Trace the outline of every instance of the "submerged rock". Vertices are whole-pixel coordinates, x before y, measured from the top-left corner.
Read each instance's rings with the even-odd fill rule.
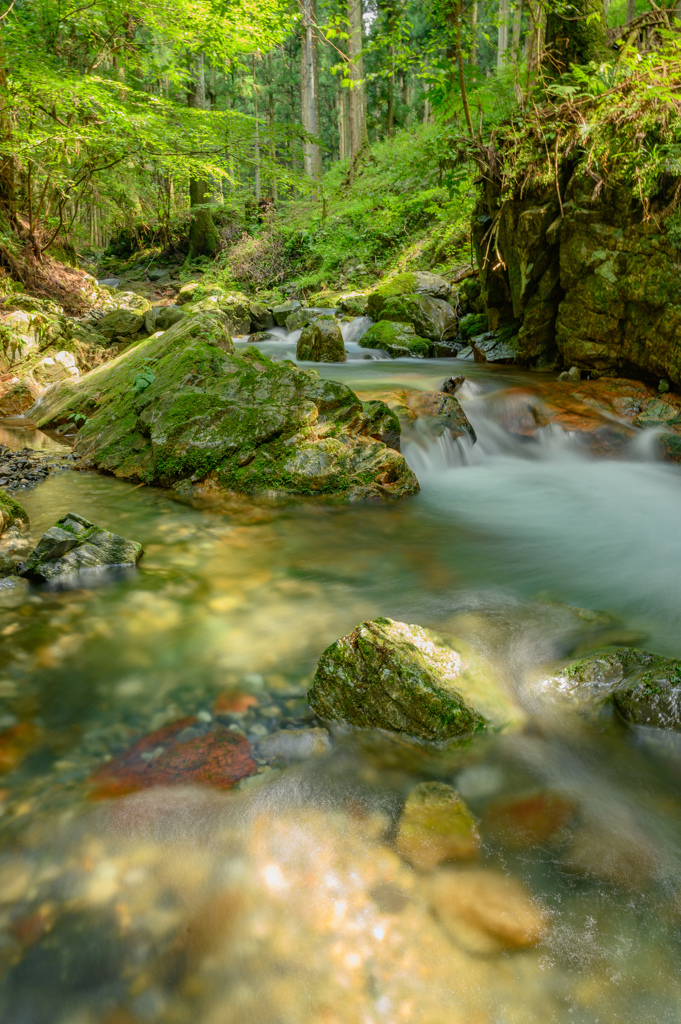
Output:
[[[424,358],[430,356],[432,347],[429,341],[416,335],[414,328],[411,324],[395,323],[384,319],[371,326],[367,332],[360,338],[359,343],[360,347],[386,351],[393,357],[410,357]]]
[[[320,379],[315,370],[302,370],[289,361],[274,362],[252,347],[237,353],[215,315],[190,315],[158,337],[151,338],[75,382],[59,383],[45,395],[37,411],[38,426],[56,428],[79,413],[88,418],[79,431],[76,452],[85,464],[127,479],[181,488],[184,492],[213,493],[217,492],[331,494],[347,498],[398,497],[417,492],[418,482],[400,454],[361,432],[367,421],[360,400],[344,384]]]
[[[458,650],[447,640],[426,629],[385,618],[378,618],[360,624],[353,632],[334,642],[321,656],[308,697],[311,707],[320,718],[367,728],[379,728],[430,741],[441,741],[464,737],[493,728],[502,728],[522,720],[522,714],[499,686],[488,667],[467,650]]]
[[[46,582],[61,576],[75,574],[87,570],[118,566],[131,566],[136,564],[144,551],[138,542],[127,540],[97,526],[81,516],[70,513],[60,519],[43,536],[20,570],[20,575],[28,579]]]
[[[446,860],[472,860],[478,857],[480,846],[480,838],[475,820],[468,808],[457,792],[451,786],[438,782],[424,782],[414,787],[408,795],[399,823],[395,844],[396,849],[412,866],[422,870],[431,870]]]
[[[548,914],[520,880],[486,867],[462,870],[445,869],[439,872],[431,883],[430,898],[434,912],[454,940],[473,953],[494,953],[503,950],[522,949],[536,945],[545,937],[548,927]]]
[[[486,833],[506,847],[514,849],[526,849],[549,842],[556,842],[564,837],[566,827],[575,817],[578,808],[575,802],[563,794],[546,790],[540,790],[521,795],[505,796],[494,801],[486,808],[483,820],[483,828]]]
[[[681,662],[663,657],[635,648],[618,648],[600,652],[567,666],[556,678],[555,683],[560,690],[595,699],[610,699],[622,716],[631,723],[681,732]]]
[[[219,727],[203,734],[186,739],[184,737],[197,721],[191,717],[176,721],[144,737],[100,768],[92,778],[94,798],[116,797],[155,786],[202,784],[221,789],[230,789],[241,779],[256,773],[257,767],[251,756],[251,746],[246,738],[227,728]]]
[[[297,344],[296,359],[319,362],[345,362],[347,357],[339,324],[334,318],[326,317],[321,317],[303,329]]]
[[[310,757],[326,753],[330,748],[330,739],[327,730],[319,727],[307,729],[287,729],[279,730],[264,737],[256,743],[256,754],[267,762],[274,762],[284,764],[294,763],[305,760]]]

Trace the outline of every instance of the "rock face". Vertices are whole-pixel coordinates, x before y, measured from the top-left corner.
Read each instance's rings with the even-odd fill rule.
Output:
[[[187,493],[241,492],[246,493],[330,494],[346,498],[399,497],[417,492],[419,484],[401,455],[363,432],[368,422],[360,401],[346,385],[320,379],[314,370],[302,370],[290,362],[273,362],[251,347],[237,354],[217,317],[208,314],[188,316],[159,337],[148,339],[75,382],[59,383],[45,395],[35,413],[39,426],[57,428],[79,412],[88,418],[80,430],[76,449],[85,464],[123,478],[176,487]]]
[[[322,317],[303,329],[297,344],[296,358],[300,360],[320,362],[344,362],[347,358],[340,327],[334,318]]]
[[[359,429],[360,433],[378,440],[396,451],[400,451],[400,445],[401,429],[399,419],[386,403],[381,400],[370,400],[362,403],[364,415],[364,420]]]
[[[469,736],[492,727],[500,728],[519,720],[519,713],[496,683],[488,669],[467,652],[462,653],[435,634],[418,626],[380,618],[360,624],[351,634],[339,639],[322,653],[308,698],[311,706],[320,718],[367,728],[379,728],[431,741],[440,741]]]
[[[399,823],[395,844],[396,849],[412,866],[422,870],[431,870],[446,860],[474,860],[479,856],[480,838],[475,820],[462,799],[451,786],[438,782],[424,782],[414,787],[408,795]]]
[[[101,528],[80,516],[70,513],[60,519],[43,536],[34,550],[20,568],[20,575],[28,579],[43,582],[48,582],[59,577],[77,574],[82,571],[110,567],[135,565],[143,553],[142,547],[139,543],[125,539]]]
[[[412,325],[382,320],[371,326],[359,341],[359,347],[384,350],[393,357],[427,357],[431,354],[432,346],[430,342],[417,336]]]
[[[302,308],[302,304],[297,300],[290,300],[273,307],[272,312],[277,325],[282,327],[285,326],[288,316],[293,313]]]
[[[605,188],[594,200],[594,182],[581,162],[562,171],[563,217],[553,184],[547,191],[501,203],[496,186],[487,181],[473,217],[473,232],[480,274],[481,290],[490,329],[508,325],[518,337],[514,344],[517,361],[545,369],[576,366],[582,369],[622,371],[681,382],[681,282],[678,247],[654,216],[645,223],[638,196],[626,188]],[[503,261],[486,258],[486,235],[497,213],[499,217],[498,249]]]
[[[556,682],[561,691],[574,694],[578,698],[598,700],[610,699],[622,716],[630,723],[681,732],[681,662],[665,658],[637,648],[618,648],[600,652],[567,666],[557,677]]]
[[[262,303],[256,302],[250,302],[249,307],[251,319],[250,329],[251,333],[256,333],[266,331],[275,326],[275,321],[274,316],[270,309]]]

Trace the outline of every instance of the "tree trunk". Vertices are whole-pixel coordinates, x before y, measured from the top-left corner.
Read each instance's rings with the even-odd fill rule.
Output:
[[[219,246],[219,237],[209,205],[211,200],[210,183],[204,176],[191,176],[190,181],[190,207],[189,252],[190,257],[213,256]],[[194,78],[188,92],[188,106],[198,110],[207,110],[204,61],[202,55],[196,59],[194,66]]]
[[[518,61],[520,53],[520,43],[522,20],[522,0],[516,0],[516,4],[513,17],[512,42],[513,61]]]
[[[258,117],[258,87],[256,73],[256,55],[253,54],[252,59],[253,81],[254,123],[254,188],[256,201],[259,202],[261,198],[261,166],[260,137]]]
[[[392,138],[394,134],[395,88],[394,55],[394,46],[391,46],[391,61],[392,65],[390,73],[388,77],[387,86],[387,102],[386,125],[387,133],[388,137]]]
[[[477,66],[478,42],[478,0],[473,0],[471,8],[471,46],[469,62],[472,67]]]
[[[630,24],[636,16],[636,0],[627,0],[626,7],[626,25]]]
[[[362,154],[368,142],[366,115],[363,57],[363,21],[361,0],[348,0],[348,17],[349,33],[348,44],[349,74],[351,85],[349,92],[350,134],[350,180],[352,181]]]
[[[344,159],[349,156],[350,149],[349,142],[349,123],[348,100],[348,91],[341,86],[339,92],[338,122],[339,136],[339,153],[340,159]]]
[[[277,179],[275,171],[276,155],[276,151],[274,137],[275,113],[274,92],[271,54],[268,58],[268,124],[271,132],[270,153],[270,158],[272,166],[270,181],[270,194],[275,204],[278,198]]]
[[[551,75],[561,74],[574,64],[579,65],[586,64],[591,61],[600,62],[606,58],[608,51],[605,17],[604,0],[571,0],[570,9],[570,16],[563,17],[554,10],[549,9],[547,16],[545,50],[543,63],[546,71]]]
[[[316,0],[303,0],[303,28],[301,82],[302,125],[311,135],[319,136],[320,128],[318,61],[318,52],[316,22]],[[321,179],[321,148],[317,143],[306,142],[304,146],[304,167],[306,175],[316,183]]]
[[[12,156],[4,154],[0,156],[0,212],[4,215],[11,226],[15,226],[15,162]],[[11,143],[11,119],[9,105],[9,96],[7,90],[7,79],[5,53],[3,43],[0,38],[0,139],[6,148]]]
[[[505,64],[509,38],[509,25],[510,7],[509,0],[499,0],[498,46],[497,55],[497,68],[502,68]]]

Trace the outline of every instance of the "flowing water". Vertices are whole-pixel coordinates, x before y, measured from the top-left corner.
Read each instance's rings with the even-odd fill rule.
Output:
[[[499,389],[533,379],[520,371],[458,361],[377,359],[355,344],[365,324],[344,325],[349,362],[316,367],[368,399],[399,389],[434,389],[450,373],[467,375],[460,397],[479,437],[472,448],[411,431],[402,446],[422,485],[418,496],[398,503],[347,506],[308,500],[273,502],[235,499],[203,508],[179,503],[163,492],[92,474],[59,472],[21,497],[32,519],[27,545],[69,509],[144,544],[139,571],[96,588],[33,592],[2,612],[0,627],[0,838],[0,1020],[5,1024],[472,1024],[676,1024],[681,1017],[681,753],[674,741],[608,719],[581,717],[543,692],[544,666],[602,642],[634,642],[670,656],[681,656],[681,535],[678,529],[680,470],[652,460],[643,435],[618,460],[592,459],[575,438],[549,429],[533,440],[509,434],[491,398]],[[493,663],[528,715],[525,729],[453,750],[431,751],[374,734],[335,734],[329,751],[296,765],[261,771],[226,794],[202,787],[159,788],[113,800],[93,800],[90,779],[102,764],[144,735],[191,714],[208,730],[219,715],[254,741],[280,727],[317,725],[303,699],[321,650],[364,619],[381,615],[461,634]],[[409,788],[427,778],[454,784],[481,822],[483,845],[478,864],[450,864],[431,872],[413,870],[394,850],[395,823]],[[516,842],[494,828],[494,804],[549,792],[557,807],[571,807],[569,825],[536,842]],[[294,355],[296,336],[276,331],[262,349],[283,359]],[[448,911],[442,880],[457,892],[475,892],[474,907]],[[49,445],[51,441],[6,427],[0,441]],[[517,937],[542,921],[543,940],[527,949]],[[575,615],[567,606],[609,611],[611,619]]]

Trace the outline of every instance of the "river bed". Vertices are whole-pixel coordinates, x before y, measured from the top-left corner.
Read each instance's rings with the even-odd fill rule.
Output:
[[[681,761],[678,745],[649,731],[560,713],[535,684],[540,667],[601,642],[631,642],[681,658],[680,471],[653,459],[642,431],[620,460],[592,459],[575,438],[548,428],[532,441],[509,434],[490,412],[490,394],[536,378],[522,371],[455,360],[367,360],[346,332],[349,362],[315,367],[369,399],[400,388],[434,390],[447,375],[467,376],[459,397],[479,436],[473,448],[405,436],[403,450],[422,487],[416,498],[380,505],[234,499],[202,508],[174,501],[164,492],[89,473],[60,472],[18,496],[31,516],[30,543],[69,510],[145,545],[138,572],[90,590],[35,591],[19,607],[1,609],[0,730],[27,724],[31,752],[0,778],[0,1018],[4,1024],[451,1024],[676,1024],[681,1014]],[[319,727],[304,699],[322,649],[365,619],[380,616],[461,633],[498,665],[529,716],[525,730],[455,750],[431,751],[374,734],[333,733],[331,749],[298,765],[260,771],[227,794],[200,787],[159,788],[113,800],[92,800],[90,779],[105,760],[166,723],[192,715],[209,728],[221,710],[253,742],[281,726]],[[435,779],[454,784],[481,823],[482,849],[479,861],[416,871],[394,850],[395,824],[407,792],[418,782]],[[510,843],[490,825],[494,803],[548,791],[574,809],[569,826],[537,842]],[[474,910],[450,912],[438,894],[445,883],[478,893]],[[565,605],[619,616],[601,635],[588,615],[577,622]],[[532,915],[543,920],[542,941],[525,949],[517,937]],[[262,349],[288,359],[295,338],[275,335]],[[50,443],[21,433],[15,445]]]

